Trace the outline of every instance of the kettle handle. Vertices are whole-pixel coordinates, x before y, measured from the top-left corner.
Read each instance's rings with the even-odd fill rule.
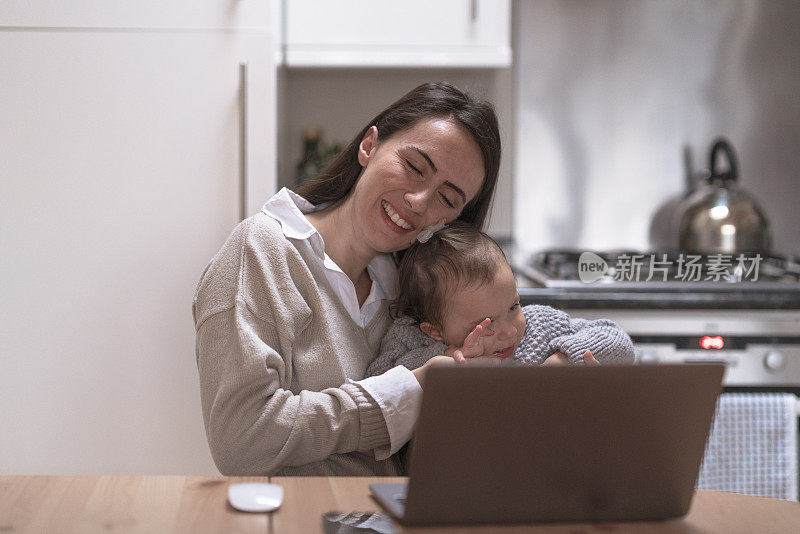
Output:
[[[711,175],[709,181],[716,178],[720,178],[726,180],[737,180],[738,176],[738,167],[736,157],[733,149],[730,143],[725,138],[718,138],[715,142],[711,150],[710,157],[710,167]],[[728,164],[729,170],[724,173],[718,171],[716,166],[717,156],[720,151],[724,151]]]

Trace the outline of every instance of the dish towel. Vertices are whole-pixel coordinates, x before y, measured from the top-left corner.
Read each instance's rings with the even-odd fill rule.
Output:
[[[798,500],[798,397],[788,393],[726,393],[720,395],[714,419],[697,483],[697,488],[725,491],[790,500]]]

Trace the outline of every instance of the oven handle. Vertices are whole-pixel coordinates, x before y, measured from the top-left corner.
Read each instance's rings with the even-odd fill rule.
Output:
[[[712,364],[721,363],[727,366],[731,366],[733,367],[738,365],[738,359],[733,356],[721,356],[713,358],[684,358],[683,363],[690,364]]]

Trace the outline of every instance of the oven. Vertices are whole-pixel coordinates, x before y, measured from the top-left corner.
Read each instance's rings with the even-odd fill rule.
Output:
[[[686,363],[714,361],[725,363],[724,392],[741,392],[791,393],[800,398],[800,261],[790,257],[774,256],[740,257],[720,255],[704,256],[665,252],[644,253],[628,251],[601,252],[558,249],[541,252],[521,262],[511,260],[516,275],[522,304],[547,304],[586,319],[608,318],[618,323],[631,337],[634,343],[637,363]],[[687,277],[688,265],[694,265],[694,271]]]
[[[600,252],[568,250],[549,250],[534,255],[514,267],[523,304],[546,304],[588,319],[604,317],[614,320],[628,332],[635,344],[638,363],[719,361],[726,364],[725,387],[796,391],[800,388],[800,262],[791,257],[751,255],[698,255],[675,253]]]

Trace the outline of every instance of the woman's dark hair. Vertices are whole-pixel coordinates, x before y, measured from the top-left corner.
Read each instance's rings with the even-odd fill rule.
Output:
[[[308,182],[297,189],[297,193],[314,204],[337,202],[343,198],[352,190],[362,170],[358,160],[359,145],[371,126],[377,126],[379,141],[385,140],[397,132],[410,128],[423,119],[445,118],[463,127],[474,139],[482,154],[485,172],[481,188],[475,197],[463,209],[458,219],[465,221],[480,229],[484,225],[497,180],[501,151],[501,145],[498,124],[493,105],[489,102],[473,98],[449,83],[439,82],[420,85],[402,97],[379,114],[362,129],[330,164]]]
[[[444,315],[449,311],[445,309],[447,295],[459,289],[482,283],[489,283],[494,279],[505,258],[503,251],[493,239],[470,224],[460,221],[455,221],[436,233],[425,243],[415,242],[406,252],[398,268],[398,298],[393,305],[392,313],[395,317],[403,315],[411,317],[418,323],[427,321],[441,328]]]

